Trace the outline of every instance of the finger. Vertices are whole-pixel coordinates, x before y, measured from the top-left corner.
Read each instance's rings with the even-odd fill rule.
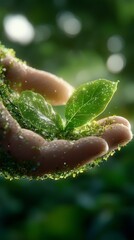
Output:
[[[31,168],[25,169],[25,173],[29,176],[42,176],[45,174],[49,174],[63,172],[70,171],[90,162],[91,161],[106,154],[108,150],[108,146],[105,140],[101,138],[97,137],[89,137],[78,140],[75,142],[70,142],[66,140],[56,140],[51,142],[43,141],[42,140],[39,135],[36,134],[31,131],[23,131],[16,136],[12,136],[9,141],[7,147],[8,152],[12,155],[19,164],[20,168],[24,168],[24,166],[29,160],[29,165],[31,165]]]
[[[45,174],[54,173],[61,171],[68,171],[81,166],[96,158],[101,156],[105,154],[108,150],[108,146],[105,140],[101,138],[97,137],[89,137],[85,138],[72,142],[65,140],[57,140],[50,142],[45,141],[42,137],[35,133],[29,130],[21,129],[16,122],[5,108],[1,102],[0,105],[1,109],[0,120],[1,134],[5,135],[1,143],[2,145],[11,155],[19,166],[20,171],[24,171],[22,170],[25,169],[25,173],[29,176],[41,176]],[[30,168],[26,169],[27,164],[29,161]],[[4,123],[8,124],[8,127],[4,128]]]
[[[45,141],[44,139],[37,134],[31,131],[22,128],[22,131],[16,135],[12,135],[6,146],[8,151],[16,160],[20,165],[20,169],[22,163],[22,166],[29,161],[29,166],[31,163],[31,169],[25,169],[25,173],[27,171],[27,176],[43,176],[44,174],[48,174],[68,171],[72,170],[90,162],[90,161],[102,156],[106,154],[108,150],[108,146],[105,140],[101,138],[97,137],[89,137],[78,140],[76,142],[64,140],[57,140],[50,142]]]
[[[76,142],[71,142],[64,140],[59,140],[53,141],[42,146],[41,150],[41,154],[38,160],[40,164],[35,174],[43,175],[45,172],[47,173],[67,171],[77,168],[83,165],[88,163],[93,160],[106,154],[108,150],[108,146],[106,142],[102,138],[96,137],[89,137],[74,141]]]
[[[44,96],[51,104],[56,105],[64,105],[68,100],[72,93],[74,89],[73,88],[70,84],[66,82],[62,79],[50,73],[43,71],[37,70],[28,66],[15,58],[11,56],[7,56],[6,58],[2,59],[1,58],[1,63],[6,69],[5,75],[6,77],[10,82],[11,87],[15,90],[19,92],[20,92],[24,90],[32,90]]]
[[[132,136],[133,138],[131,130],[126,126],[122,124],[116,123],[111,125],[110,125],[107,127],[102,135],[102,138],[106,140],[105,141],[108,143],[109,149],[110,151],[116,149],[120,146],[122,146],[126,145],[130,140],[131,142]]]
[[[128,120],[125,118],[121,116],[112,116],[108,117],[101,119],[98,121],[96,122],[99,124],[103,126],[119,123],[120,124],[122,124],[130,129],[131,129],[131,126]]]

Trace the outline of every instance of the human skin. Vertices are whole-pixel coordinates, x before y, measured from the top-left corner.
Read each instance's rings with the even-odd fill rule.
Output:
[[[48,72],[34,69],[35,68],[30,67],[23,63],[19,61],[15,58],[11,56],[8,56],[3,59],[0,60],[1,64],[6,68],[6,78],[10,80],[10,86],[15,90],[19,92],[23,90],[33,90],[45,97],[52,105],[62,105],[66,104],[74,89],[73,87],[61,78],[58,77]]]
[[[1,101],[0,103],[0,143],[5,149],[20,165],[25,161],[31,161],[33,165],[37,165],[36,171],[31,172],[27,172],[27,175],[32,176],[42,176],[45,174],[49,174],[61,171],[72,170],[79,167],[107,154],[109,151],[117,149],[120,146],[126,145],[132,138],[131,126],[127,119],[119,116],[109,117],[98,121],[99,125],[105,126],[103,134],[100,136],[91,136],[80,139],[76,141],[60,140],[54,140],[50,142],[46,141],[44,138],[30,130],[21,128],[17,122],[10,114]],[[44,96],[54,105],[65,104],[73,91],[73,87],[71,86],[63,80],[52,74],[42,71],[34,69],[20,62],[15,57],[7,56],[1,60],[1,64],[6,68],[5,76],[10,82],[12,88],[19,92],[28,89],[32,89]]]

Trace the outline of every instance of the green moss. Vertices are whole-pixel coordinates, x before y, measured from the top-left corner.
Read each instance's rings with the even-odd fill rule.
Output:
[[[94,120],[95,121],[92,121],[88,123],[81,127],[74,129],[74,131],[66,133],[68,134],[64,136],[66,137],[64,138],[71,140],[77,140],[84,137],[93,136],[101,136],[105,129],[105,127],[98,124],[98,122]]]
[[[0,59],[4,58],[8,55],[15,57],[15,51],[12,49],[10,49],[6,48],[3,44],[2,45],[0,41]]]
[[[12,90],[7,82],[6,84],[5,84],[1,76],[0,83],[0,96],[4,105],[10,113],[12,116],[19,124],[22,128],[25,128],[35,132],[40,135],[44,137],[45,139],[50,140],[50,136],[44,135],[44,132],[43,132],[36,128],[32,126],[32,124],[30,122],[23,118],[20,111],[17,103],[18,103],[19,94]]]

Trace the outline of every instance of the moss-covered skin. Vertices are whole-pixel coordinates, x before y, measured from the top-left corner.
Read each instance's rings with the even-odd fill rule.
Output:
[[[33,163],[29,158],[29,162],[22,162],[21,160],[21,164],[12,157],[5,149],[0,146],[0,171],[2,175],[6,178],[11,179],[27,178],[32,179],[46,179],[48,178],[57,180],[62,178],[66,178],[70,176],[74,177],[83,172],[95,166],[99,165],[100,162],[102,162],[103,158],[90,162],[90,164],[85,165],[76,169],[63,172],[57,172],[50,174],[44,174],[44,175],[40,177],[40,176],[35,177],[32,175],[37,167],[35,163]],[[29,129],[33,131],[36,131],[38,134],[43,135],[42,133],[37,131],[37,129],[33,129],[33,126],[28,122],[26,122],[25,118],[24,120],[21,114],[17,105],[17,101],[18,95],[11,90],[7,84],[6,86],[2,80],[0,82],[0,95],[3,102],[6,107],[10,113],[17,121],[23,129],[24,128]],[[69,140],[76,140],[82,137],[84,137],[92,135],[101,135],[104,130],[104,126],[99,126],[96,121],[93,121],[91,125],[91,123],[84,126],[82,128],[76,129],[72,132],[69,133],[65,135],[64,132],[59,134],[58,138],[61,139],[61,138]],[[51,140],[51,136],[47,140]],[[105,155],[105,159],[107,158]]]
[[[53,138],[52,135],[45,135],[41,128],[37,126],[37,122],[35,127],[32,123],[25,118],[20,110],[19,106],[19,102],[20,94],[11,89],[8,83],[7,79],[5,79],[5,69],[1,63],[0,68],[0,98],[4,105],[7,109],[11,115],[19,124],[21,128],[29,129],[42,136],[45,140],[49,141],[57,139],[73,140],[77,140],[84,137],[93,136],[102,136],[103,132],[104,132],[106,127],[93,120],[86,124],[81,127],[74,127],[66,132],[66,129],[61,129]],[[69,170],[65,167],[65,171],[61,172],[57,171],[39,176],[34,177],[34,173],[37,167],[37,163],[33,162],[30,158],[29,161],[23,161],[19,162],[14,159],[7,150],[5,150],[0,144],[0,173],[5,177],[11,180],[12,179],[26,178],[33,179],[46,179],[48,178],[58,180],[58,179],[67,178],[69,175],[74,177],[86,170],[93,167],[98,166],[103,160],[107,160],[109,156],[114,154],[114,151],[112,151],[103,157],[90,162],[91,163],[85,165],[81,167],[77,167],[77,169]],[[7,49],[2,45],[0,43],[0,60],[8,55],[16,56],[14,50]]]
[[[2,45],[0,41],[0,59],[4,58],[8,55],[12,55],[11,56],[15,57],[15,51],[12,49],[10,49],[6,48],[3,44]]]
[[[65,179],[70,176],[75,177],[79,174],[84,172],[97,166],[99,166],[102,161],[106,161],[107,160],[109,156],[113,156],[114,152],[115,151],[113,151],[101,158],[96,159],[95,161],[91,161],[90,163],[76,169],[68,171],[51,173],[49,174],[45,174],[41,176],[36,176],[35,178],[34,174],[32,175],[36,169],[37,167],[31,160],[28,162],[21,162],[21,164],[16,161],[12,157],[12,156],[1,147],[0,148],[0,174],[6,178],[7,179],[11,180],[15,179],[26,178],[30,180],[34,179],[39,180],[52,179],[54,180]]]

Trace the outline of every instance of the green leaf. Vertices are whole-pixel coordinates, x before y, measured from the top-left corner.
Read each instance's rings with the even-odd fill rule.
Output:
[[[50,104],[45,101],[45,99],[39,94],[28,90],[21,93],[18,104],[19,106],[20,111],[23,117],[24,118],[28,121],[37,129],[42,129],[42,133],[43,132],[47,135],[53,136],[54,135],[58,132],[60,132],[63,128],[62,120],[59,115],[55,112]]]
[[[67,103],[65,111],[66,120],[67,120],[65,129],[72,129],[79,126],[84,125],[87,121],[91,121],[92,120],[102,113],[105,109],[110,101],[117,88],[118,82],[114,82],[107,80],[103,79],[99,79],[82,85],[77,89],[76,90]]]

